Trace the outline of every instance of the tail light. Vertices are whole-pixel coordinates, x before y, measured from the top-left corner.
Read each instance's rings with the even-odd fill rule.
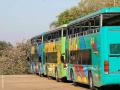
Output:
[[[108,61],[104,61],[104,70],[105,74],[108,74],[109,72],[109,62]]]

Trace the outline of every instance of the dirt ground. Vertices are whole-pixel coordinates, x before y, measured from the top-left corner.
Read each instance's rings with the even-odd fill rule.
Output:
[[[49,80],[49,79],[45,77],[41,77],[34,75],[6,75],[4,76],[0,75],[0,90],[89,90],[87,85],[83,85],[79,84],[78,86],[74,86],[72,83],[68,82],[57,82],[54,80],[53,79]],[[120,90],[120,86],[111,86],[107,87],[105,87],[98,89],[101,90]]]
[[[82,87],[78,86],[76,87],[71,84],[73,83],[65,82],[57,82],[54,80],[48,80],[47,78],[43,77],[42,78],[38,76],[34,75],[9,75],[5,76],[0,76],[0,90],[88,90],[88,88],[86,87]]]

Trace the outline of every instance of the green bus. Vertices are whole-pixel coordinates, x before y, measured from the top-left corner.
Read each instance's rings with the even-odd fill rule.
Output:
[[[69,23],[67,29],[66,43],[65,45],[66,53],[67,71],[66,69],[67,76],[67,80],[69,80],[73,81],[74,84],[79,83],[87,84],[89,85],[91,90],[95,88],[95,87],[99,87],[109,85],[113,85],[120,84],[120,7],[114,7],[110,8],[104,8],[94,13],[84,17],[78,19]]]
[[[61,26],[53,30],[49,31],[43,34],[45,35],[43,37],[44,41],[43,39],[44,45],[44,52],[45,66],[44,64],[45,68],[45,75],[47,75],[49,77],[55,77],[57,81],[60,81],[61,79],[66,78],[66,64],[65,60],[66,62],[65,57],[65,49],[66,33],[67,30],[66,29],[67,25],[62,25],[64,26]]]

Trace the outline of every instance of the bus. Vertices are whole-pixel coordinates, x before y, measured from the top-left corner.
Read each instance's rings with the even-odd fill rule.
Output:
[[[43,39],[44,37],[43,43],[44,41],[44,54],[45,58],[44,56],[45,60],[45,75],[47,75],[49,77],[55,77],[57,81],[59,81],[64,78],[66,78],[66,64],[65,60],[66,62],[65,57],[65,49],[66,33],[66,29],[67,25],[64,25],[55,29],[45,33]]]
[[[120,84],[120,7],[113,7],[111,8],[104,8],[94,13],[78,19],[73,21],[69,23],[67,28],[66,45],[66,54],[67,68],[66,73],[67,71],[67,80],[69,80],[73,81],[74,84],[79,83],[87,84],[89,85],[91,90],[92,90],[96,87],[99,87],[109,85],[113,85]]]
[[[37,48],[36,37],[33,37],[31,40],[31,44],[30,57],[30,73],[36,74],[37,73],[36,70],[37,72],[36,67],[36,62],[38,61]]]
[[[44,47],[43,38],[43,34],[39,35],[36,37],[37,48],[36,46],[37,55],[36,68],[36,74],[40,75],[41,76],[45,75],[44,74]]]

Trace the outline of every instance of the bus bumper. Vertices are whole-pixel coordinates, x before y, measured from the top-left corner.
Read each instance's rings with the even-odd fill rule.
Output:
[[[104,77],[102,79],[102,86],[111,85],[120,85],[120,74],[107,74],[109,75],[104,75]]]

